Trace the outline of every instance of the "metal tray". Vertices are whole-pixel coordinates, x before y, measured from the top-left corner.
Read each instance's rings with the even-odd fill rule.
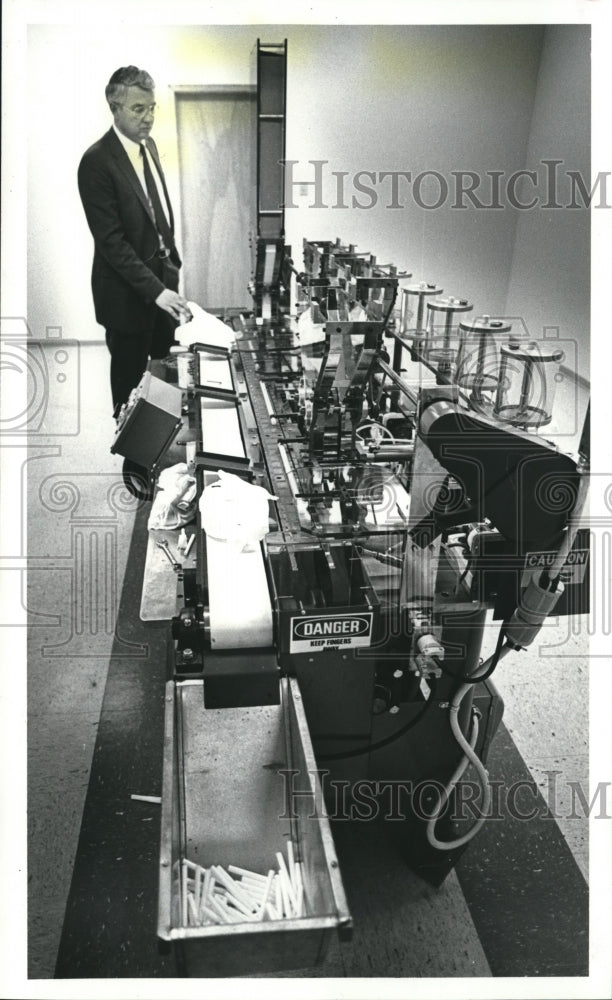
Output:
[[[158,937],[174,945],[179,969],[184,975],[226,977],[311,967],[322,962],[333,932],[349,938],[352,926],[329,824],[323,809],[317,771],[297,679],[282,678],[280,705],[244,708],[204,709],[203,680],[171,681],[167,684],[159,887]],[[191,927],[182,925],[180,871],[182,857],[202,866],[233,864],[262,873],[276,867],[275,852],[284,852],[290,836],[298,859],[303,862],[306,916],[261,922]]]

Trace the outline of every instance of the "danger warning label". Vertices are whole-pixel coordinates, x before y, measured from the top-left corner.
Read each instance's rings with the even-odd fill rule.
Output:
[[[290,653],[316,652],[332,649],[345,649],[369,646],[371,642],[373,617],[371,612],[360,614],[343,614],[324,616],[304,616],[290,618]]]

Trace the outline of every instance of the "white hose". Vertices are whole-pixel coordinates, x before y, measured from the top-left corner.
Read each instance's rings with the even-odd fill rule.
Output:
[[[448,850],[462,846],[472,839],[485,822],[489,811],[491,796],[488,773],[474,750],[477,741],[479,728],[477,715],[473,714],[472,730],[469,742],[465,737],[459,724],[458,714],[461,703],[468,691],[474,687],[470,684],[464,684],[457,690],[450,707],[450,723],[453,734],[464,755],[460,763],[440,796],[439,801],[427,824],[426,831],[427,839],[432,847],[442,850]],[[483,796],[481,815],[470,829],[463,835],[451,841],[441,841],[435,836],[434,828],[452,792],[471,762],[480,780]]]
[[[372,429],[376,428],[376,434],[380,433],[392,441],[395,442],[394,434],[384,425],[374,421],[374,422],[358,426],[355,432],[356,436],[363,441],[367,440],[362,433],[365,431],[370,431],[369,440],[374,440],[374,435]]]

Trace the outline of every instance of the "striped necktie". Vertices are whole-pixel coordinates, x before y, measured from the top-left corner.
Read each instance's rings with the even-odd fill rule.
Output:
[[[142,157],[145,181],[147,191],[153,210],[156,225],[160,238],[160,242],[162,248],[169,249],[173,246],[173,237],[164,212],[162,206],[158,190],[144,145],[140,144],[140,153]]]

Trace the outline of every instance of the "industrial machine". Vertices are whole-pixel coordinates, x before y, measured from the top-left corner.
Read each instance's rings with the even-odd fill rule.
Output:
[[[350,934],[351,920],[331,833],[334,819],[365,821],[392,809],[408,866],[438,885],[485,821],[491,801],[485,759],[503,710],[490,676],[504,656],[532,644],[547,616],[586,611],[588,543],[578,524],[587,492],[587,434],[578,455],[565,455],[539,432],[551,420],[554,375],[563,359],[561,350],[515,335],[505,318],[470,316],[472,305],[338,240],[304,240],[302,266],[297,268],[284,239],[282,208],[286,47],[258,45],[258,233],[254,245],[253,312],[224,318],[210,342],[189,342],[182,358],[181,400],[187,468],[198,486],[193,565],[177,565],[177,598],[169,646],[158,934],[177,948],[188,974],[218,975],[313,965],[320,961],[331,933]],[[461,809],[466,781],[477,812]]]

